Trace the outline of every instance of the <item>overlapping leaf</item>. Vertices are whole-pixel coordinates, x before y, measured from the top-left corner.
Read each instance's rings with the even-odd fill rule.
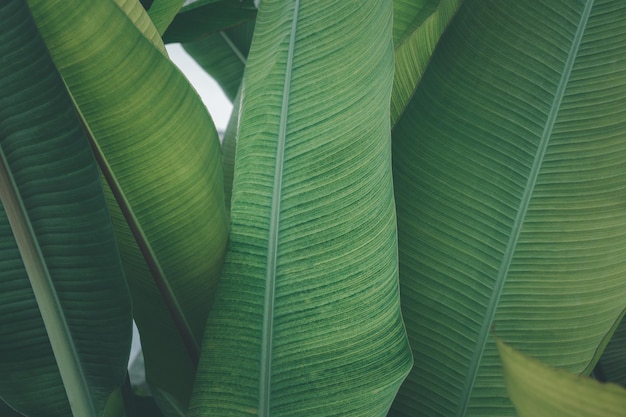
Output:
[[[623,416],[626,409],[626,390],[614,384],[602,384],[587,377],[576,376],[562,370],[549,368],[537,361],[523,355],[501,341],[496,341],[503,365],[507,389],[516,409],[518,417],[618,417]]]
[[[494,324],[500,336],[542,361],[577,373],[590,369],[605,338],[623,312],[626,295],[626,212],[622,209],[626,203],[626,106],[626,5],[616,1],[530,1],[522,3],[466,0],[445,32],[412,99],[393,132],[394,179],[399,229],[401,290],[404,314],[416,362],[392,409],[391,416],[503,416],[515,413],[507,399],[495,345],[489,338],[489,330]]]
[[[396,124],[414,93],[435,48],[442,34],[461,4],[463,0],[395,0],[394,5],[394,30],[395,66],[394,83],[391,101],[391,111],[392,127]]]
[[[113,2],[89,1],[49,1],[31,0],[29,4],[54,59],[95,140],[94,146],[117,202],[123,206],[121,213],[114,206],[112,213],[134,304],[134,316],[141,334],[149,381],[167,392],[183,405],[188,401],[194,374],[194,359],[212,297],[212,289],[218,277],[227,238],[219,141],[210,117],[194,90],[174,65],[148,40]]]

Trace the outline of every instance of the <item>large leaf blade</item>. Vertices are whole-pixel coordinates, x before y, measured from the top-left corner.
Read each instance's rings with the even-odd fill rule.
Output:
[[[487,337],[494,323],[500,335],[534,356],[577,373],[588,369],[597,358],[595,353],[624,307],[623,250],[626,221],[619,207],[626,180],[620,171],[624,112],[619,103],[624,94],[624,61],[615,57],[615,49],[624,48],[623,6],[616,2],[526,2],[523,11],[511,3],[465,1],[443,37],[410,104],[394,131],[394,176],[398,211],[401,279],[404,314],[417,364],[394,404],[393,415],[510,415],[514,412],[507,401],[495,346]],[[572,301],[580,306],[572,315]]]
[[[141,334],[149,381],[169,393],[186,406],[193,382],[197,349],[221,265],[227,238],[227,228],[224,204],[219,139],[209,115],[195,91],[180,72],[113,2],[94,2],[43,1],[33,0],[29,4],[55,61],[94,139],[94,149],[99,156],[102,169],[121,209],[112,206],[112,214],[134,303],[134,314]]]
[[[390,172],[388,103],[392,81],[391,2],[371,1],[356,9],[342,1],[300,2],[267,0],[261,3],[242,91],[231,215],[232,230],[229,250],[214,309],[210,315],[190,415],[384,415],[411,362],[398,307],[395,228]]]
[[[125,372],[131,338],[131,305],[95,162],[70,98],[39,34],[25,1],[10,1],[0,5],[0,13],[3,23],[0,33],[2,56],[6,59],[0,71],[0,182],[0,240],[1,260],[0,283],[1,370],[0,395],[14,407],[28,416],[65,416],[72,412],[77,415],[101,416],[109,395],[121,385]]]

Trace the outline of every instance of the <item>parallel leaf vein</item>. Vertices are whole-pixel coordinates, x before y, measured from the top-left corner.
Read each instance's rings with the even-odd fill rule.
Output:
[[[558,114],[578,51],[595,0],[588,0],[583,11],[562,72],[546,121],[538,147],[517,212],[492,292],[466,377],[458,406],[456,417],[465,417],[468,407],[470,398],[487,342],[490,329],[491,328],[508,273],[527,212]]]

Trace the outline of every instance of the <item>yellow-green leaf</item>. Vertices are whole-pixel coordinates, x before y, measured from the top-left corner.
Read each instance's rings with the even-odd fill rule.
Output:
[[[604,384],[587,377],[575,375],[560,369],[549,367],[534,359],[528,357],[515,350],[501,341],[496,341],[502,362],[507,390],[519,417],[623,417],[626,412],[626,390],[618,385],[610,383]]]

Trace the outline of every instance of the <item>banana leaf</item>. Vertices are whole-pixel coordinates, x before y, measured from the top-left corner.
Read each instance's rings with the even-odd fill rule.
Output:
[[[543,1],[511,2],[466,0],[444,33],[410,103],[392,133],[394,181],[398,220],[402,307],[416,364],[393,405],[390,416],[512,416],[515,412],[507,397],[496,347],[489,337],[491,327],[511,345],[550,365],[576,373],[589,373],[623,313],[626,296],[626,257],[626,170],[626,106],[626,4],[616,1]]]
[[[518,417],[618,417],[623,416],[626,409],[626,389],[614,384],[602,384],[590,378],[573,375],[560,369],[553,369],[513,349],[498,339],[497,344],[503,365],[507,389],[515,406]]]
[[[301,415],[384,416],[397,390],[412,364],[399,309],[395,215],[391,183],[389,102],[393,77],[392,4],[388,1],[365,1],[356,8],[343,0],[310,2],[263,0],[260,8],[243,84],[231,211],[231,236],[224,270],[207,324],[202,355],[189,415],[193,417],[212,415],[296,416]]]
[[[71,100],[38,32],[26,2],[13,0],[0,4],[0,54],[4,62],[0,70],[0,239],[0,398],[28,417],[102,416],[107,399],[121,386],[125,374],[131,339],[131,304],[95,160]]]
[[[140,332],[149,382],[170,395],[185,408],[191,394],[200,341],[224,254],[227,238],[227,227],[223,196],[222,172],[219,139],[210,117],[197,94],[180,72],[113,2],[31,0],[29,5],[51,53],[94,140],[93,147],[114,199],[109,198],[112,216],[133,301],[135,319]]]

